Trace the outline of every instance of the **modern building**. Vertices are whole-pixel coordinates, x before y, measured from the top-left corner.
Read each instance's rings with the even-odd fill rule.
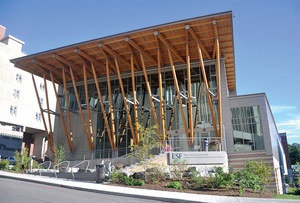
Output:
[[[13,156],[16,149],[21,151],[21,147],[29,147],[29,154],[41,159],[47,148],[45,144],[46,138],[45,140],[46,135],[39,108],[37,105],[38,101],[33,88],[31,74],[26,71],[14,67],[10,60],[17,57],[22,57],[26,55],[22,52],[22,46],[24,42],[10,35],[5,36],[6,27],[0,26],[0,102],[0,156]],[[42,78],[34,76],[40,96],[39,99],[44,109],[46,107],[45,88],[45,84]],[[54,110],[56,106],[54,92],[49,94],[50,100],[50,108]],[[51,115],[52,123],[55,117]],[[47,82],[47,84],[52,85],[51,83]]]
[[[39,76],[46,72],[46,78],[60,84],[57,96],[58,105],[56,111],[61,116],[56,116],[53,138],[55,144],[63,144],[67,150],[67,158],[71,160],[108,158],[121,156],[130,152],[130,145],[139,143],[139,137],[135,122],[144,127],[156,126],[157,138],[164,143],[170,144],[174,151],[205,151],[218,150],[225,151],[229,164],[236,170],[243,167],[244,159],[262,159],[274,167],[273,176],[274,180],[269,187],[282,193],[281,160],[283,152],[275,122],[265,93],[249,95],[237,95],[232,12],[229,11],[150,27],[100,38],[63,47],[11,60],[16,67]]]

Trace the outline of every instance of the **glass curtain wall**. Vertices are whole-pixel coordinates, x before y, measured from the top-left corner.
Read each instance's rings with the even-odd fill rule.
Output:
[[[186,121],[188,128],[213,128],[211,116],[200,66],[191,68],[191,86],[192,106],[193,116],[192,114],[193,126],[189,123],[188,114],[188,90],[187,69],[176,70],[176,73]],[[131,150],[127,147],[133,144],[133,140],[125,109],[122,93],[120,86],[119,80],[110,80],[113,105],[113,112],[110,112],[110,106],[108,89],[107,85],[107,81],[99,83],[100,90],[108,121],[110,130],[111,130],[111,113],[114,113],[114,119],[116,139],[116,146],[118,150],[118,156],[128,153]],[[166,132],[174,130],[184,130],[184,126],[173,76],[171,70],[162,73],[163,96],[165,120],[165,128]],[[88,91],[90,108],[97,111],[96,157],[99,158],[101,150],[101,157],[111,157],[111,148],[101,106],[99,100],[95,84],[88,84]],[[138,122],[145,127],[149,127],[156,124],[151,109],[149,95],[146,86],[144,75],[135,75],[136,88],[137,106]],[[218,117],[217,85],[215,65],[210,65],[205,67],[210,92],[210,96],[213,102],[216,123],[218,123]],[[155,110],[160,131],[161,131],[161,119],[159,91],[158,73],[148,75]],[[133,99],[132,82],[131,77],[122,79],[124,89],[131,118],[133,123],[135,122]],[[78,105],[73,86],[67,88],[70,110],[78,111]],[[86,98],[84,84],[77,87],[82,108],[86,110]],[[66,109],[65,97],[63,95],[61,104],[63,109]],[[214,132],[209,134],[214,137]]]
[[[252,106],[248,107],[232,108],[231,111],[233,131],[234,143],[234,150],[238,152],[241,151],[265,150],[264,144],[263,133],[260,115],[260,111],[259,106]]]

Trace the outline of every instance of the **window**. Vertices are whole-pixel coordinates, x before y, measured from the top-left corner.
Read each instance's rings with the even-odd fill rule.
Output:
[[[21,83],[22,81],[22,76],[20,74],[16,74],[16,79],[17,83]]]
[[[40,98],[40,103],[42,107],[43,105],[43,98]]]
[[[42,83],[40,83],[40,90],[44,91],[45,87],[46,86]]]
[[[20,90],[18,90],[14,89],[13,93],[13,97],[16,98],[18,98],[19,100],[20,94]]]
[[[15,106],[11,106],[10,109],[10,113],[13,117],[13,115],[16,116],[17,112],[17,107]]]
[[[36,113],[36,121],[40,122],[41,120],[41,113]]]
[[[260,111],[259,106],[249,106],[251,107],[247,107],[233,108],[231,110],[231,114],[233,130],[234,147],[235,151],[244,151],[263,150],[265,149],[264,144],[263,132],[262,127],[260,115]]]

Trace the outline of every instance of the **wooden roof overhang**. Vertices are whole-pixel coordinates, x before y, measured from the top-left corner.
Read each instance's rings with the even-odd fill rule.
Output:
[[[114,60],[114,56],[118,60],[121,73],[125,71],[131,71],[131,53],[133,53],[135,64],[135,70],[140,71],[142,66],[139,54],[142,52],[145,60],[146,68],[150,68],[157,67],[157,48],[159,47],[161,51],[161,60],[164,67],[169,66],[170,62],[168,54],[168,45],[171,50],[173,55],[173,62],[176,64],[184,64],[186,56],[186,44],[187,38],[189,43],[189,51],[191,61],[199,61],[197,50],[197,43],[196,39],[198,40],[202,50],[204,60],[215,59],[215,37],[217,32],[220,46],[220,53],[225,59],[225,63],[227,78],[227,82],[229,90],[236,90],[235,68],[233,31],[232,12],[229,11],[220,13],[188,19],[164,24],[136,30],[100,38],[46,51],[10,60],[17,67],[38,76],[43,76],[43,72],[47,73],[51,70],[53,74],[55,82],[61,85],[63,80],[62,73],[62,67],[65,67],[66,73],[66,80],[70,82],[71,78],[69,70],[69,65],[73,69],[75,80],[80,82],[84,77],[82,67],[84,61],[87,66],[87,77],[93,77],[89,61],[93,61],[98,77],[106,74],[106,61],[108,61],[111,73],[116,75]],[[49,74],[46,79],[50,79]],[[213,25],[215,20],[216,26]],[[188,33],[186,29],[190,29]]]

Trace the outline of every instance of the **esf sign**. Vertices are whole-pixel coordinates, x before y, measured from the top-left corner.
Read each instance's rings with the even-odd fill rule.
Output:
[[[174,164],[178,162],[179,161],[184,161],[188,164],[193,165],[204,165],[209,164],[207,165],[214,164],[226,164],[227,166],[228,162],[227,153],[223,151],[218,151],[216,152],[172,152],[168,153],[168,164]]]

